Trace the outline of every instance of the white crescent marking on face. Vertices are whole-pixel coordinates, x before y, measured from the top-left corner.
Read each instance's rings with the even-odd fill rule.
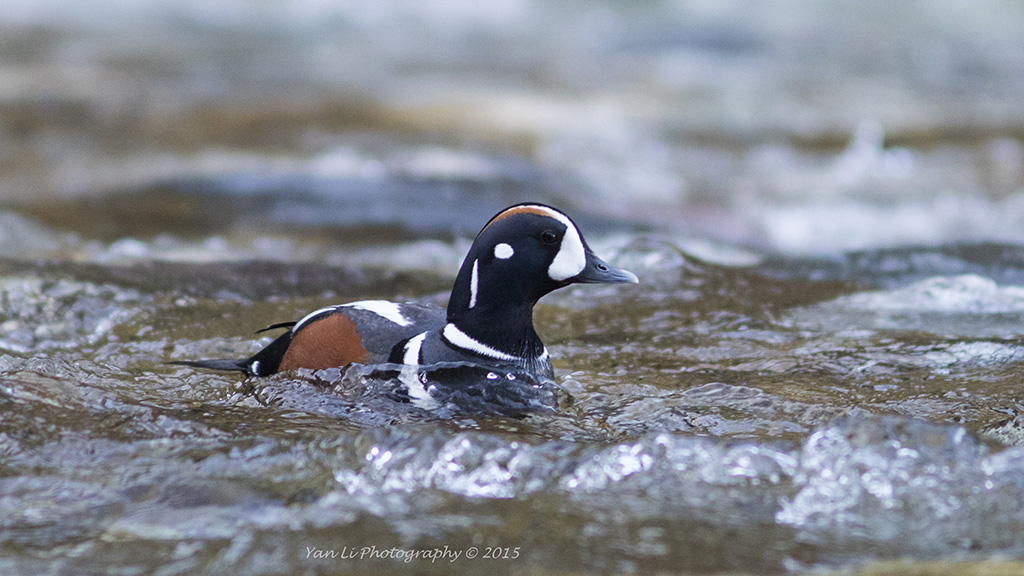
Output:
[[[562,281],[577,275],[583,271],[586,265],[586,254],[580,233],[570,219],[562,213],[543,206],[534,206],[546,213],[552,218],[564,225],[566,229],[562,239],[560,248],[548,269],[549,277],[557,281]]]
[[[478,261],[475,260],[472,267],[470,283],[470,299],[468,307],[470,309],[474,308],[477,300],[478,290]]]
[[[514,254],[514,250],[510,244],[504,243],[500,243],[495,246],[494,251],[494,256],[499,259],[507,259],[511,258]]]

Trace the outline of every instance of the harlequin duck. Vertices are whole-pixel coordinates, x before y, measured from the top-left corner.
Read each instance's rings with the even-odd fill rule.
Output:
[[[265,376],[297,368],[319,369],[341,367],[354,363],[369,365],[385,363],[403,365],[400,376],[411,399],[429,400],[436,390],[424,386],[424,377],[415,378],[418,369],[430,365],[466,365],[482,367],[490,379],[515,380],[517,374],[527,376],[527,380],[554,379],[549,353],[533,328],[532,314],[535,303],[547,293],[574,283],[637,283],[635,274],[607,265],[590,250],[574,222],[564,213],[544,204],[530,203],[512,206],[495,215],[478,233],[460,269],[445,310],[433,305],[370,300],[331,306],[314,311],[298,321],[276,324],[260,330],[289,329],[256,354],[243,360],[221,359],[179,362],[175,363],[211,369],[240,371],[249,376]]]

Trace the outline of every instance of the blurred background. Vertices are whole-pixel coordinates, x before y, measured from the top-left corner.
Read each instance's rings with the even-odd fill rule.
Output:
[[[461,574],[827,574],[1024,574],[1024,423],[1020,373],[1024,350],[1024,3],[1017,0],[771,0],[8,0],[0,11],[0,574],[380,574],[406,568],[421,574],[449,574],[457,565],[308,559],[306,549],[522,547],[520,559],[457,564]],[[640,285],[572,287],[545,298],[534,313],[564,393],[558,410],[516,419],[422,410],[388,396],[394,382],[336,369],[253,380],[166,364],[172,360],[248,356],[270,341],[253,331],[334,303],[366,298],[413,299],[443,304],[473,235],[496,211],[520,201],[550,202],[573,215],[597,254],[638,274]]]
[[[383,258],[398,266],[411,256],[354,254],[351,246],[471,235],[489,215],[515,200],[546,200],[593,221],[660,231],[693,240],[688,246],[708,257],[729,260],[737,247],[791,254],[952,242],[1024,241],[1024,6],[1012,0],[903,2],[693,1],[462,0],[365,2],[342,0],[231,0],[215,3],[184,0],[40,0],[11,4],[0,15],[0,254],[90,259],[144,258],[215,259],[248,257],[336,261]],[[438,265],[457,266],[458,257],[434,246]]]

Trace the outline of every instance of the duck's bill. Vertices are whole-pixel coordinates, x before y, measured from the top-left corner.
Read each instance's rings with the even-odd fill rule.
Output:
[[[587,249],[586,260],[586,265],[583,271],[573,281],[580,283],[638,283],[639,281],[637,276],[629,271],[612,266],[608,264]]]

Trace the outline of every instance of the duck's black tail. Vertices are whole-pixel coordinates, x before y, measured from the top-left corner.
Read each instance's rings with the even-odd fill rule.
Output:
[[[189,366],[206,369],[241,372],[248,376],[268,376],[277,372],[283,357],[291,341],[292,332],[288,331],[281,335],[263,349],[250,358],[242,359],[212,359],[189,361],[173,361],[168,364]],[[276,328],[289,327],[292,323],[284,323],[272,326],[260,331]]]
[[[223,359],[207,359],[209,360],[187,361],[172,361],[167,363],[173,365],[180,365],[207,369],[229,371],[240,371],[248,375],[252,375],[248,365],[247,360]]]

